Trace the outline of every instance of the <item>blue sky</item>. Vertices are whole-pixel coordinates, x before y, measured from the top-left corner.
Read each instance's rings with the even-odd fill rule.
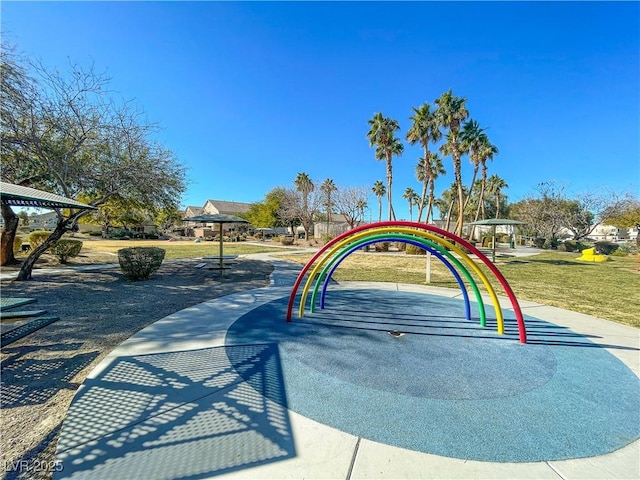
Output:
[[[22,52],[42,59],[46,65],[64,68],[69,59],[105,71],[112,77],[112,88],[125,98],[135,98],[151,119],[163,125],[158,137],[189,169],[190,186],[181,204],[201,206],[208,199],[256,202],[275,186],[291,186],[297,172],[305,171],[319,183],[330,177],[338,186],[372,186],[376,180],[386,181],[384,163],[376,161],[367,140],[368,120],[378,111],[399,121],[402,139],[410,125],[411,107],[433,101],[449,89],[466,99],[470,116],[481,124],[501,153],[489,164],[489,172],[507,180],[509,201],[514,202],[534,192],[538,182],[557,181],[570,195],[590,190],[640,193],[640,4],[636,2],[470,2],[318,2],[3,2],[1,6],[3,41],[14,43]],[[407,186],[421,191],[413,171],[422,149],[406,144],[404,155],[394,160],[394,205],[398,218],[408,218],[408,204],[400,197]],[[448,174],[436,184],[437,195],[454,181],[451,158],[444,159]],[[463,157],[463,179],[467,185],[473,173],[467,157]],[[371,193],[372,216],[377,218],[377,202]]]

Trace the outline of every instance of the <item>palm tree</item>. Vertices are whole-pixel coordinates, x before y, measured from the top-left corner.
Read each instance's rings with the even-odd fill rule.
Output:
[[[465,208],[471,196],[480,165],[480,152],[482,143],[486,140],[486,134],[483,133],[485,129],[481,128],[476,120],[471,119],[464,124],[460,134],[460,141],[462,150],[469,152],[470,161],[474,168],[472,180],[470,184],[469,191],[470,194],[465,201]]]
[[[504,188],[508,188],[508,184],[502,178],[497,175],[493,175],[487,179],[487,191],[495,196],[496,211],[495,218],[499,218],[500,209],[501,193]]]
[[[364,224],[365,212],[365,211],[368,205],[365,199],[362,198],[357,201],[356,208],[357,210],[360,214],[360,222]]]
[[[421,221],[422,212],[426,202],[429,179],[427,172],[425,170],[425,163],[424,159],[420,157],[415,167],[415,172],[416,178],[422,185],[422,191],[419,197],[419,206],[418,213],[417,222]]]
[[[460,144],[459,134],[460,130],[460,123],[466,119],[469,114],[466,108],[466,98],[457,97],[453,95],[452,90],[449,90],[441,95],[435,102],[438,106],[436,113],[439,123],[447,128],[448,132],[446,144],[442,148],[443,152],[451,154],[454,167],[454,174],[458,197],[458,217],[455,231],[457,235],[461,236],[464,217],[464,207],[463,188],[461,174],[461,158],[463,150]]]
[[[303,219],[306,219],[308,215],[309,205],[309,195],[314,191],[315,187],[308,174],[304,172],[298,173],[294,182],[296,188],[302,195],[302,214]],[[305,232],[305,240],[308,240],[308,230],[310,227],[310,221],[305,221],[303,225]]]
[[[389,220],[395,220],[395,215],[392,203],[392,159],[394,155],[398,156],[403,153],[404,147],[399,139],[395,138],[394,134],[399,128],[397,120],[385,117],[381,113],[377,113],[368,121],[370,129],[367,135],[371,146],[376,146],[375,157],[377,160],[386,161],[387,193],[387,198],[389,206]]]
[[[456,203],[457,190],[457,186],[455,182],[451,184],[449,189],[443,191],[439,203],[441,206],[441,214],[446,208],[446,219],[445,230],[449,231],[453,209]]]
[[[425,219],[425,223],[429,223],[429,219],[432,212],[433,206],[435,202],[435,180],[441,175],[447,174],[443,166],[442,160],[437,153],[430,153],[430,159],[429,161],[431,177],[429,181],[429,187],[428,204],[427,211]]]
[[[416,175],[423,185],[421,197],[418,213],[418,222],[420,222],[426,198],[427,187],[432,177],[430,170],[429,159],[430,161],[429,143],[438,141],[441,137],[439,119],[435,111],[431,111],[431,107],[429,103],[425,103],[418,108],[412,107],[414,115],[410,118],[413,122],[407,133],[406,138],[412,145],[419,142],[423,148],[423,156],[420,160],[422,163],[422,169],[416,168]]]
[[[486,161],[493,159],[494,155],[497,155],[499,152],[496,146],[490,143],[487,137],[485,136],[481,145],[479,157],[481,168],[481,173],[480,190],[477,208],[474,221],[478,221],[481,211],[482,213],[482,219],[486,219],[484,200],[484,195],[487,183],[487,170]],[[470,234],[473,235],[473,228]]]
[[[381,219],[382,205],[382,198],[386,193],[386,188],[382,181],[378,180],[374,183],[374,185],[372,189],[373,193],[377,196],[378,200],[379,210],[379,215],[378,220],[380,223]]]
[[[333,207],[332,200],[331,196],[337,189],[332,179],[328,178],[323,182],[320,188],[324,195],[325,199],[326,210],[327,218],[327,235],[330,235],[329,229],[331,221],[332,207]]]
[[[403,195],[403,198],[408,201],[409,205],[410,216],[410,220],[413,221],[412,212],[413,206],[419,202],[420,201],[420,197],[418,195],[411,187],[407,187]]]

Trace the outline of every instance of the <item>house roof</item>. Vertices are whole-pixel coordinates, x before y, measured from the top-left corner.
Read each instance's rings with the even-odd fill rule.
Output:
[[[218,212],[211,212],[213,213],[228,214],[247,213],[251,205],[250,203],[238,202],[230,201],[212,200],[208,200],[205,204],[204,210],[207,211],[207,204],[210,204]]]
[[[187,206],[184,212],[184,216],[187,217],[201,215],[204,211],[203,207],[193,206]]]
[[[12,206],[24,206],[48,208],[64,208],[87,209],[97,209],[96,207],[55,194],[36,189],[3,182],[0,182],[0,197],[2,202]]]

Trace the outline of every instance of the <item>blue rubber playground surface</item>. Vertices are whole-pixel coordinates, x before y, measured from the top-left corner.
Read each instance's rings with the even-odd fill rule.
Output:
[[[137,333],[111,352],[87,377],[68,410],[57,445],[55,479],[141,478],[145,479],[386,478],[549,478],[640,478],[640,429],[639,330],[570,311],[523,301],[529,343],[520,344],[513,310],[505,310],[505,335],[496,334],[495,311],[487,304],[487,325],[481,328],[476,303],[472,303],[471,320],[466,319],[465,303],[458,290],[408,285],[350,282],[329,287],[325,308],[285,322],[288,297],[300,266],[274,260],[270,286],[217,298],[169,315]]]
[[[551,323],[529,316],[525,317],[528,330],[528,344],[519,344],[515,320],[505,319],[506,335],[497,335],[494,322],[480,328],[478,321],[465,320],[463,300],[409,292],[370,289],[331,292],[325,309],[284,323],[287,297],[267,303],[238,318],[227,330],[227,344],[275,344],[278,348],[289,409],[340,430],[381,443],[442,456],[493,462],[533,462],[588,457],[612,452],[636,440],[640,434],[639,409],[640,381],[622,362],[588,338]],[[495,313],[488,306],[487,317],[495,319]],[[249,373],[245,379],[251,384],[254,380]],[[240,362],[236,369],[243,375]]]

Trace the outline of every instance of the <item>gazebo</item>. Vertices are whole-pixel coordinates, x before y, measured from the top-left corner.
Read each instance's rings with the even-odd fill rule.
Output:
[[[248,221],[238,216],[227,214],[205,214],[184,219],[187,221],[196,222],[205,224],[210,223],[216,223],[220,225],[219,246],[219,254],[217,258],[219,259],[219,267],[221,274],[224,269],[223,242],[223,225],[226,223],[249,223]]]

